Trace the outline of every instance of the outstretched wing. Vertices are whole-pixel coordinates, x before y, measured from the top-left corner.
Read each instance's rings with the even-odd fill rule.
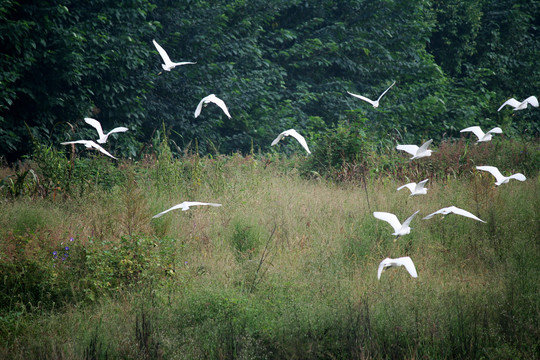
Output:
[[[201,100],[198,104],[194,113],[194,117],[196,118],[200,115],[202,108],[203,105],[206,100],[214,94],[212,94],[207,96],[202,99]]]
[[[228,117],[230,120],[231,116],[224,101],[219,98],[215,96],[211,96],[213,97],[208,98],[208,100],[214,103],[220,107]]]
[[[429,146],[433,141],[433,139],[431,139],[427,141],[418,149],[418,153],[421,153],[427,151],[427,149]]]
[[[385,259],[381,261],[378,267],[378,272],[377,276],[379,280],[380,279],[382,272],[386,266],[388,264],[392,261],[391,260],[390,258],[385,258]]]
[[[415,191],[419,191],[423,189],[424,189],[425,185],[429,180],[430,179],[426,179],[416,184]]]
[[[509,99],[501,105],[497,111],[500,111],[503,107],[507,105],[511,106],[515,108],[521,105],[521,102],[520,102],[513,98],[511,98]]]
[[[500,127],[496,127],[492,129],[487,132],[487,134],[493,133],[497,133],[498,134],[503,133],[502,129]]]
[[[485,223],[486,222],[477,217],[473,214],[463,209],[452,206],[451,208],[451,212],[455,213],[455,214],[471,218],[472,219]]]
[[[153,42],[153,43],[163,60],[166,65],[169,64],[173,63],[172,62],[167,53],[154,39]]]
[[[519,173],[515,173],[517,174],[514,174],[508,177],[511,179],[515,179],[521,181],[525,181],[526,179],[526,178],[523,174]]]
[[[102,147],[96,143],[92,141],[90,141],[89,144],[92,147],[96,149],[102,153],[116,160],[118,159],[112,155],[108,152]]]
[[[423,218],[424,220],[429,219],[430,219],[436,215],[439,214],[444,214],[448,213],[448,209],[450,208],[444,208],[437,210],[437,211],[430,214]]]
[[[291,130],[287,130],[282,132],[272,141],[271,146],[277,145],[276,144],[285,136],[287,136],[287,133]]]
[[[173,210],[177,209],[182,208],[183,211],[189,210],[187,209],[190,208],[185,206],[185,202],[183,202],[181,203],[176,205],[160,213],[153,216],[153,218],[157,218]]]
[[[402,226],[397,217],[393,214],[385,212],[374,212],[373,214],[375,218],[388,222],[391,225],[395,232],[399,231]]]
[[[125,132],[129,130],[127,127],[118,127],[113,129],[107,133],[107,136],[109,136],[109,135],[114,133]]]
[[[524,101],[535,107],[538,107],[539,105],[538,99],[534,96],[531,96],[524,100]]]
[[[92,118],[84,118],[84,121],[88,124],[95,128],[97,132],[100,139],[104,137],[105,136],[101,126],[100,122]]]
[[[416,269],[414,264],[411,258],[409,257],[403,257],[395,259],[393,261],[405,267],[412,277],[416,278],[418,277]]]
[[[500,182],[504,180],[506,177],[502,175],[500,171],[496,167],[492,166],[476,166],[476,169],[483,171],[486,171],[490,173],[495,177],[496,181],[496,182]]]
[[[374,101],[368,98],[361,95],[355,94],[348,91],[347,92],[351,95],[367,102],[371,104],[372,106],[377,107],[378,105],[378,101]]]
[[[416,154],[419,149],[420,148],[416,145],[397,145],[396,148],[398,150],[406,151],[408,153],[412,155],[416,155]]]
[[[405,220],[401,227],[405,228],[408,227],[411,222],[416,215],[418,214],[419,210],[417,211],[410,216],[410,217]]]
[[[381,94],[377,100],[377,103],[390,89],[391,88],[395,85],[396,82],[394,81],[392,85],[389,86],[391,87],[389,87]]]
[[[481,129],[479,126],[473,126],[461,130],[460,132],[473,132],[476,136],[478,139],[482,139],[485,135],[485,134]]]
[[[311,154],[306,141],[304,137],[297,132],[296,130],[292,129],[290,129],[288,135],[293,136],[303,147],[307,152],[309,154]]]
[[[408,188],[409,189],[411,193],[413,193],[417,185],[416,183],[412,182],[413,183],[409,183],[401,186],[396,190],[398,191],[404,188]]]
[[[182,209],[185,211],[189,209],[189,207],[194,206],[210,206],[219,207],[223,205],[215,203],[196,202],[189,202],[187,201],[183,203],[185,209]]]

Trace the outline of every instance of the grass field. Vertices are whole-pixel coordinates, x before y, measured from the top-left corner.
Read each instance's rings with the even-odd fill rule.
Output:
[[[19,181],[5,182],[0,224],[0,358],[13,359],[437,359],[461,358],[490,359],[535,359],[540,357],[540,203],[538,167],[533,166],[525,182],[513,181],[496,188],[492,175],[475,171],[454,172],[443,169],[429,179],[427,195],[410,197],[407,190],[395,191],[411,173],[402,170],[414,165],[402,158],[390,173],[367,171],[365,184],[360,178],[340,182],[305,170],[305,157],[249,156],[183,157],[176,159],[166,153],[144,162],[112,164],[109,159],[91,158],[77,164],[43,151],[41,161],[30,162],[26,169],[35,169],[35,178],[19,169]],[[373,217],[372,211],[393,212],[402,221],[417,210],[421,211],[411,224],[411,233],[394,241],[390,225]],[[377,266],[383,258],[410,256],[417,267],[418,279],[411,278],[404,268],[388,268],[377,281]],[[428,214],[451,204],[470,211],[488,223],[454,215],[422,220]],[[185,200],[222,203],[222,207],[197,207],[185,212],[177,210],[153,220],[152,216]],[[414,168],[419,177],[434,167],[435,159],[421,159]],[[519,162],[508,161],[504,173],[522,170]],[[70,185],[60,180],[62,166],[69,168]],[[533,159],[538,159],[538,144],[532,146]],[[13,169],[3,168],[4,175],[15,174]]]

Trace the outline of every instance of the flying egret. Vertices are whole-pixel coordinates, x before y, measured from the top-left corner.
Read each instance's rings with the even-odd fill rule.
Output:
[[[459,132],[473,132],[478,138],[477,143],[490,141],[492,138],[492,134],[498,133],[496,134],[498,134],[502,133],[502,129],[500,127],[496,127],[490,130],[486,133],[483,132],[479,126],[474,126],[463,129]]]
[[[431,156],[432,150],[427,150],[427,149],[431,143],[432,143],[433,139],[431,139],[426,142],[420,147],[416,145],[397,145],[396,149],[399,150],[405,151],[410,154],[414,156],[410,158],[412,160],[420,158],[425,157]]]
[[[347,91],[349,94],[353,96],[361,99],[369,103],[375,108],[376,108],[379,106],[379,102],[382,97],[394,86],[396,82],[394,81],[392,85],[388,88],[380,95],[378,99],[374,101],[368,98],[361,95],[358,95]]]
[[[95,141],[87,140],[79,140],[75,141],[62,142],[61,145],[78,144],[83,144],[88,148],[94,148],[98,150],[104,154],[116,160],[118,159],[112,155],[108,152],[102,147],[94,142]]]
[[[104,134],[100,122],[92,118],[84,118],[84,121],[88,124],[95,128],[98,134],[99,138],[97,141],[98,143],[102,144],[106,143],[107,140],[109,135],[114,134],[112,133],[125,132],[129,130],[129,129],[125,127],[119,127],[115,128],[107,133],[108,134]]]
[[[484,171],[486,171],[492,174],[496,179],[495,185],[498,186],[505,183],[508,183],[510,179],[515,179],[521,181],[525,181],[526,177],[522,174],[521,173],[517,173],[507,177],[503,176],[500,171],[496,167],[492,166],[476,166],[476,169]]]
[[[412,182],[399,187],[397,190],[398,191],[404,188],[408,188],[411,192],[410,196],[425,194],[427,194],[427,190],[429,189],[424,187],[427,182],[430,179],[426,179],[418,183]]]
[[[272,146],[276,145],[283,137],[289,136],[293,136],[304,148],[306,150],[308,154],[311,154],[306,141],[304,137],[298,133],[295,129],[291,129],[284,131],[277,136],[270,145]]]
[[[429,219],[436,215],[437,214],[441,214],[444,216],[443,217],[451,213],[471,218],[478,221],[485,223],[486,222],[477,217],[473,214],[467,211],[460,208],[458,208],[454,206],[450,206],[450,207],[443,208],[423,218],[425,221],[425,219]]]
[[[512,106],[514,111],[526,109],[528,105],[529,104],[534,107],[538,107],[539,105],[538,99],[534,96],[531,96],[520,102],[514,98],[510,98],[510,99],[503,103],[497,111],[500,111],[503,107],[507,105]]]
[[[177,62],[179,63],[172,62],[166,51],[154,40],[153,41],[154,45],[158,51],[164,63],[162,67],[165,71],[169,71],[175,67],[178,66],[189,64],[196,64],[196,62]]]
[[[199,103],[196,109],[194,115],[196,119],[200,114],[202,109],[203,104],[205,107],[209,104],[208,103],[212,102],[219,106],[224,112],[228,117],[230,120],[231,116],[224,101],[215,96],[215,94],[210,94],[202,99]]]
[[[411,258],[409,257],[401,257],[396,259],[388,258],[382,260],[378,268],[378,279],[380,279],[383,270],[390,267],[399,267],[404,266],[413,278],[417,278],[417,274],[415,266]]]
[[[194,202],[185,201],[170,208],[154,216],[153,217],[153,218],[157,218],[161,216],[170,211],[177,209],[182,209],[182,211],[187,211],[192,206],[202,206],[200,205],[219,207],[223,205],[215,203]]]
[[[409,226],[410,223],[419,211],[417,211],[404,221],[403,224],[400,223],[396,215],[386,212],[374,212],[373,214],[375,218],[388,222],[392,227],[394,229],[394,233],[391,235],[395,235],[397,240],[398,236],[402,236],[410,233],[411,229]]]

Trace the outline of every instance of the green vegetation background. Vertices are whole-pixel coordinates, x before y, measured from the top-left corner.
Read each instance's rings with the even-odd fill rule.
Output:
[[[497,114],[496,109],[511,96],[521,100],[536,93],[540,87],[540,28],[540,4],[537,0],[411,1],[378,0],[332,1],[328,0],[178,1],[143,0],[29,1],[4,0],[0,6],[0,154],[11,163],[32,152],[32,136],[41,143],[58,147],[61,141],[93,138],[95,132],[81,120],[86,116],[97,118],[106,130],[121,125],[132,129],[108,146],[112,153],[124,157],[141,158],[164,123],[172,141],[185,151],[197,139],[199,153],[248,153],[252,147],[265,151],[273,138],[281,131],[293,127],[313,141],[326,129],[344,121],[360,123],[370,139],[384,146],[399,141],[416,143],[431,138],[438,140],[459,135],[459,130],[470,125],[501,126],[507,136],[539,137],[540,116],[537,111],[514,113],[507,109]],[[213,92],[228,104],[233,119],[228,120],[216,109],[209,107],[195,120],[192,113],[200,99]],[[197,61],[196,65],[184,66],[159,75],[161,59],[151,43],[155,38],[176,61]],[[348,95],[349,91],[375,98],[394,81],[398,83],[386,96],[378,110]]]

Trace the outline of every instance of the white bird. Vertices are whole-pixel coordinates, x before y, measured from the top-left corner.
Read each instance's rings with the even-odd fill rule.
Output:
[[[83,144],[88,148],[94,148],[98,150],[104,154],[112,158],[117,160],[117,158],[112,155],[108,152],[102,147],[94,142],[95,141],[87,140],[79,140],[75,141],[62,142],[61,145],[78,144]]]
[[[380,279],[383,270],[389,267],[397,267],[404,266],[413,278],[417,278],[417,274],[415,266],[411,258],[409,257],[403,257],[394,259],[391,258],[387,258],[381,261],[378,268],[378,279]]]
[[[106,143],[107,139],[108,139],[109,135],[114,134],[112,133],[125,132],[129,130],[129,129],[125,127],[119,127],[115,128],[107,133],[108,134],[104,134],[100,122],[92,118],[84,118],[84,121],[88,124],[95,128],[98,134],[99,138],[97,141],[98,143],[102,144]]]
[[[520,102],[514,98],[511,98],[502,104],[498,110],[499,111],[505,106],[507,105],[512,106],[514,111],[526,109],[528,105],[529,104],[534,107],[538,107],[539,105],[538,99],[534,96],[531,96]]]
[[[473,132],[478,138],[477,143],[490,141],[492,138],[492,134],[498,133],[498,134],[502,133],[502,129],[500,127],[496,127],[490,130],[486,133],[483,132],[479,126],[474,126],[463,129],[459,132]]]
[[[520,181],[524,181],[527,179],[526,178],[523,174],[519,173],[514,174],[510,176],[506,177],[502,175],[498,168],[491,166],[476,166],[476,169],[484,171],[486,171],[492,174],[496,179],[495,185],[498,186],[505,183],[508,183],[510,179],[515,179]]]
[[[308,154],[311,154],[306,141],[304,137],[298,133],[295,129],[291,129],[284,131],[277,136],[270,145],[272,146],[276,145],[283,137],[289,136],[293,136],[304,148],[306,150]]]
[[[420,211],[417,211],[404,221],[403,224],[400,223],[396,215],[386,212],[374,212],[373,214],[375,218],[388,222],[392,227],[394,229],[394,233],[391,235],[395,235],[397,240],[397,237],[405,235],[410,233],[411,229],[409,225],[412,220],[417,214]]]
[[[418,183],[413,182],[411,183],[406,184],[396,189],[398,191],[404,188],[408,188],[411,192],[410,196],[425,194],[427,194],[427,192],[428,188],[423,187],[427,182],[430,179],[426,179]]]
[[[349,94],[353,96],[361,99],[369,103],[375,108],[376,108],[379,106],[379,102],[382,97],[394,86],[396,82],[394,80],[393,84],[382,93],[377,100],[374,101],[368,98],[361,95],[358,95],[347,91]]]
[[[432,150],[427,150],[427,149],[431,143],[432,143],[433,139],[431,139],[426,142],[420,147],[416,145],[397,145],[396,149],[399,150],[405,151],[410,154],[414,156],[410,158],[412,160],[420,158],[425,157],[431,156]]]
[[[460,208],[458,208],[454,206],[450,206],[450,207],[443,208],[423,218],[425,221],[425,219],[429,219],[436,215],[437,214],[441,214],[444,216],[443,217],[451,213],[471,218],[478,221],[485,223],[486,222],[477,217],[473,214],[467,211]]]
[[[202,206],[200,205],[219,207],[223,205],[215,203],[194,202],[185,201],[170,208],[154,216],[153,217],[153,218],[157,218],[161,216],[170,211],[177,209],[182,209],[182,211],[187,211],[192,206]]]
[[[172,62],[166,51],[154,40],[153,39],[153,43],[160,55],[164,63],[162,67],[165,71],[169,71],[175,67],[178,66],[189,64],[196,64],[196,62]]]
[[[224,112],[228,117],[230,120],[231,116],[224,101],[215,96],[215,94],[210,94],[202,99],[199,103],[195,111],[194,116],[196,119],[200,114],[202,109],[202,105],[207,106],[208,103],[212,102],[219,106]]]

